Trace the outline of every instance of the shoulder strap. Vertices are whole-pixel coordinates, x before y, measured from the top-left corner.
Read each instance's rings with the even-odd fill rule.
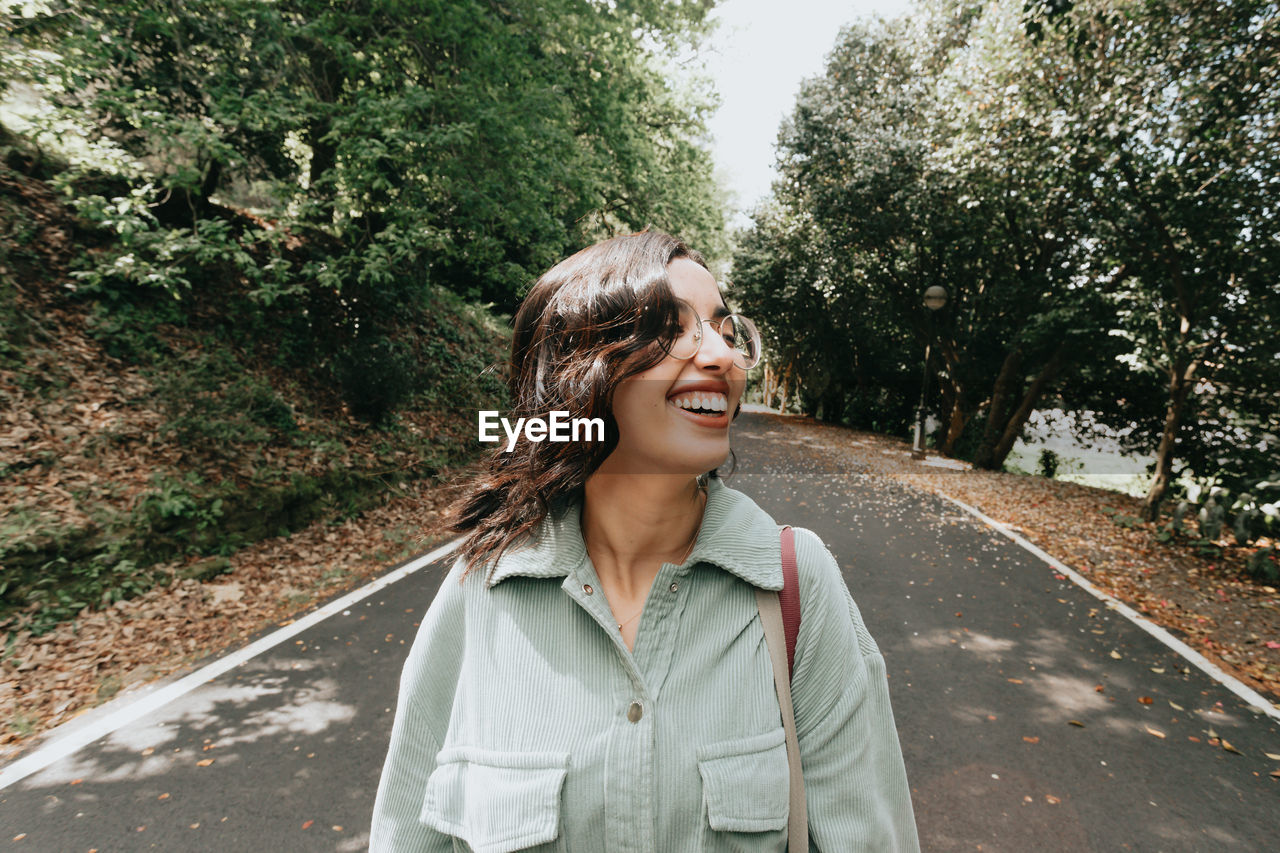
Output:
[[[783,661],[788,659],[788,672],[799,624],[798,587],[792,532],[788,526],[782,531],[784,578],[784,592],[789,585],[793,592],[794,619],[788,621],[782,603],[783,595],[756,588],[756,595],[767,646],[769,651],[784,729],[789,771],[789,785],[788,850],[792,853],[808,850],[807,808],[791,691],[790,678],[783,678]]]
[[[778,594],[784,625],[789,678],[794,676],[794,657],[801,617],[798,575],[794,542],[794,531],[789,525],[783,527],[781,533],[781,559],[783,575],[783,588]]]

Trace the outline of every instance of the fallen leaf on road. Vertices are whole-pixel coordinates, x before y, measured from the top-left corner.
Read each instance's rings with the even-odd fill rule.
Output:
[[[1272,771],[1269,775],[1274,778],[1280,779],[1280,769]]]
[[[143,757],[152,755],[155,751],[155,747],[148,747],[143,750],[140,753]]]
[[[1154,699],[1153,701],[1152,697],[1147,696],[1139,697],[1138,702],[1145,705],[1149,705],[1153,704]]]
[[[1023,736],[1023,740],[1028,743],[1034,744],[1039,743],[1039,736]]]
[[[1110,652],[1110,656],[1114,659],[1122,659],[1123,656],[1117,651],[1113,650]]]
[[[1180,711],[1186,710],[1183,707],[1171,701],[1168,701],[1168,704],[1173,708]]]
[[[1242,755],[1243,754],[1227,741],[1224,738],[1221,742],[1221,745],[1224,750],[1231,752],[1238,755]]]
[[[1046,795],[1046,801],[1050,804],[1056,805],[1061,802],[1060,798],[1052,795]]]
[[[1165,671],[1165,669],[1160,667],[1152,667],[1151,670],[1154,673],[1159,674],[1163,674]]]
[[[1268,758],[1273,760],[1280,761],[1280,754],[1264,753]]]
[[[209,759],[204,759],[197,762],[197,766],[202,767],[206,767],[212,765],[216,759],[208,758]]]
[[[1006,679],[1011,683],[1018,684],[1023,684],[1023,681],[1021,679],[1013,678]]]
[[[314,820],[308,820],[303,823],[301,828],[304,830],[309,829],[313,824]]]
[[[1095,692],[1100,692],[1098,693],[1104,692],[1104,685],[1100,684],[1099,684],[1094,687]]]
[[[1188,740],[1198,743],[1201,742],[1199,738],[1195,736],[1188,736]]]
[[[1163,739],[1166,737],[1165,733],[1159,730],[1153,728],[1149,726],[1146,726],[1146,731],[1150,734],[1159,738]]]
[[[1084,723],[1077,720],[1067,720],[1068,724],[1079,727],[1085,727]]]

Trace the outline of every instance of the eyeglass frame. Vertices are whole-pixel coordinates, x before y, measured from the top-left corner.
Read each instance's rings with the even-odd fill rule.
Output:
[[[682,361],[686,361],[696,357],[700,352],[705,339],[703,332],[704,325],[710,323],[719,335],[723,335],[722,326],[725,321],[734,317],[738,317],[750,324],[751,328],[755,330],[754,339],[755,343],[756,359],[750,366],[739,365],[736,357],[733,364],[743,370],[750,370],[759,364],[763,356],[762,350],[763,342],[759,330],[754,321],[744,315],[737,312],[728,312],[716,318],[706,319],[702,318],[693,305],[686,300],[676,298],[678,306],[687,306],[689,310],[698,321],[697,328],[697,343],[693,353],[684,357],[675,356],[667,345],[663,344],[663,350],[669,356]],[[741,355],[737,347],[731,347],[736,356]]]

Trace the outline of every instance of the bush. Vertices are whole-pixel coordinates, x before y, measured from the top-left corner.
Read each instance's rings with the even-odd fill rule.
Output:
[[[1242,480],[1234,483],[1220,482],[1218,477],[1191,483],[1187,488],[1186,496],[1176,504],[1169,523],[1161,527],[1161,539],[1167,541],[1184,536],[1194,542],[1203,554],[1217,555],[1222,549],[1216,544],[1225,529],[1229,529],[1237,546],[1255,545],[1265,538],[1272,544],[1259,547],[1249,560],[1248,569],[1256,577],[1270,581],[1280,580],[1276,541],[1280,536],[1280,470],[1267,477]],[[1184,520],[1193,515],[1196,521],[1196,529],[1194,533],[1185,525]]]
[[[1059,468],[1060,462],[1060,457],[1055,452],[1048,448],[1043,448],[1039,455],[1039,473],[1043,476],[1049,479],[1055,478]]]
[[[374,338],[362,335],[351,347],[335,356],[332,367],[335,380],[342,389],[343,396],[354,415],[376,426],[386,423],[394,410],[418,383],[419,379],[417,366],[407,346],[400,342],[381,336]]]

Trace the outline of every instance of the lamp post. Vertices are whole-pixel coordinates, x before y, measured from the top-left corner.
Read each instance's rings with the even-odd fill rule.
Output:
[[[934,335],[934,316],[936,311],[944,306],[948,299],[948,291],[940,285],[933,285],[924,292],[923,303],[929,310],[928,323],[929,332],[926,346],[921,394],[918,405],[913,448],[911,454],[912,458],[917,460],[924,459],[926,455],[923,445],[923,437],[925,410],[925,398],[928,386],[928,368],[932,342]]]

